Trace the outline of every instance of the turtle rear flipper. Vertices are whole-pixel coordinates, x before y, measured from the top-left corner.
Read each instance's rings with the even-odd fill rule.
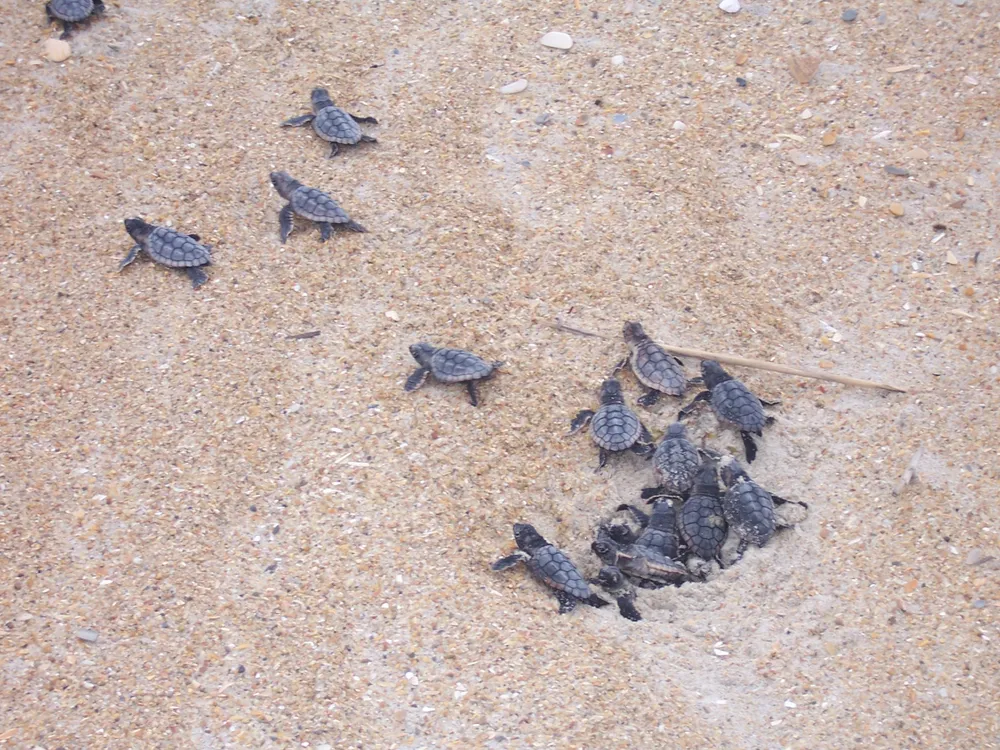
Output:
[[[629,450],[647,458],[651,458],[656,448],[655,441],[646,426],[640,423],[641,432],[639,437]]]
[[[501,571],[506,570],[524,561],[525,557],[524,553],[518,552],[500,559],[495,562],[491,565],[491,569],[495,571]]]
[[[119,264],[119,272],[132,263],[137,257],[141,249],[140,245],[137,244],[131,248],[127,255]]]
[[[565,614],[570,612],[575,608],[578,601],[575,597],[564,591],[556,591],[555,595],[559,603],[559,614]]]
[[[193,289],[197,289],[202,285],[208,281],[208,275],[199,267],[187,267],[185,270],[193,285]]]
[[[757,446],[751,433],[742,430],[740,433],[744,446],[747,462],[752,463],[755,459],[757,452]]]
[[[694,409],[699,402],[708,401],[711,397],[711,391],[706,390],[699,393],[684,407],[678,412],[678,421],[680,421],[687,417]]]
[[[360,233],[368,233],[368,231],[365,227],[354,221],[352,220],[347,222],[339,225],[337,225],[346,230],[355,232]]]
[[[646,394],[636,400],[637,405],[647,408],[651,407],[657,403],[661,395],[659,391],[649,389]]]
[[[782,403],[780,399],[778,400],[768,400],[758,397],[758,399],[763,406],[772,407],[780,405]]]
[[[310,123],[314,120],[315,116],[313,113],[308,113],[303,115],[291,118],[285,121],[280,124],[281,127],[298,127],[306,125]]]
[[[328,222],[317,222],[320,232],[321,242],[325,242],[331,237],[332,231],[331,224]]]
[[[635,622],[642,621],[642,616],[635,607],[631,596],[624,595],[617,598],[617,602],[621,616],[631,621]]]
[[[476,380],[470,380],[465,382],[470,402],[473,407],[477,407],[479,405],[478,386]]]
[[[408,377],[404,387],[404,392],[412,392],[424,385],[430,373],[430,368],[422,367],[416,370]]]
[[[593,593],[588,599],[582,601],[586,604],[596,608],[600,608],[609,605],[610,603],[599,596]]]
[[[362,135],[360,138],[360,142],[369,143],[376,143],[378,142],[376,138],[366,135]]]
[[[378,120],[373,117],[361,117],[348,113],[351,118],[356,122],[360,124],[367,124],[378,125]]]
[[[590,422],[595,414],[594,410],[582,410],[572,419],[569,435],[575,434],[586,427]]]

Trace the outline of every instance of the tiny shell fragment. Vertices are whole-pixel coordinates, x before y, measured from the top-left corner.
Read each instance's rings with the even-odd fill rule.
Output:
[[[69,43],[61,39],[50,38],[45,40],[45,58],[53,62],[62,62],[69,58],[71,54],[71,48]]]
[[[500,88],[500,93],[506,95],[519,93],[523,91],[527,88],[528,83],[526,79],[520,79],[505,85]]]
[[[830,130],[823,134],[822,141],[822,146],[831,146],[835,144],[837,140],[837,132],[834,130]]]
[[[799,83],[806,84],[810,82],[817,71],[820,63],[820,58],[813,56],[788,56],[787,61],[791,73]]]
[[[904,215],[905,210],[902,204],[897,202],[894,202],[889,205],[889,210],[893,215],[898,217]]]
[[[567,50],[571,48],[573,44],[573,40],[569,35],[562,32],[551,31],[544,35],[541,40],[541,44],[545,46],[558,49]]]

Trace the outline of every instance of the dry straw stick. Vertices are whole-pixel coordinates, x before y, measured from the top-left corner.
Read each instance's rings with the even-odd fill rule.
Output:
[[[811,369],[794,367],[781,364],[688,348],[670,346],[661,343],[660,346],[667,351],[677,355],[706,360],[714,360],[721,363],[834,382],[852,386],[882,389],[894,392],[906,393],[907,389],[894,385],[870,381]],[[609,339],[609,337],[570,326],[558,320],[553,327],[559,330],[592,337]]]

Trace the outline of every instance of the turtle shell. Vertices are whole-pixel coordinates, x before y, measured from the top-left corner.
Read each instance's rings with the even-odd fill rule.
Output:
[[[194,267],[210,264],[210,252],[208,248],[188,236],[167,227],[160,226],[155,228],[149,235],[145,244],[145,249],[151,258],[157,262],[170,267]]]
[[[765,426],[765,415],[762,403],[743,383],[735,379],[731,379],[718,384],[711,391],[711,406],[721,420],[734,424],[743,431],[760,434]]]
[[[61,20],[69,22],[76,22],[81,21],[89,17],[92,13],[94,9],[94,4],[93,0],[50,0],[48,8],[51,15]]]
[[[632,545],[619,553],[618,558],[618,566],[625,573],[637,579],[660,585],[666,585],[687,577],[687,569],[682,565],[666,558],[658,552],[650,548]]]
[[[674,357],[652,341],[646,341],[634,347],[631,356],[631,364],[634,374],[641,383],[651,389],[673,396],[682,396],[686,390],[687,380],[681,363]]]
[[[362,132],[358,124],[348,113],[336,106],[331,106],[324,108],[317,112],[312,122],[314,130],[320,137],[329,142],[351,145],[356,144],[361,140]]]
[[[527,562],[528,569],[540,580],[548,586],[556,590],[564,591],[577,599],[585,600],[591,597],[592,593],[587,583],[571,560],[559,549],[550,544],[537,549]]]
[[[708,560],[714,558],[719,554],[727,535],[727,527],[721,499],[707,495],[693,495],[682,507],[679,518],[679,532],[693,555]]]
[[[348,215],[337,202],[324,192],[314,188],[303,186],[295,190],[290,199],[290,203],[297,214],[313,221],[335,224],[347,223],[351,221]]]
[[[678,540],[676,526],[676,514],[671,503],[667,501],[661,501],[656,503],[648,524],[633,544],[652,549],[667,558],[676,558],[678,554]]]
[[[773,536],[776,526],[773,501],[771,495],[753,481],[741,479],[732,485],[722,498],[723,511],[727,521],[734,529],[740,538],[758,546],[763,546]]]
[[[607,404],[598,409],[591,420],[591,432],[594,442],[601,448],[611,451],[622,451],[628,449],[639,439],[642,429],[638,416],[623,404]]]
[[[667,437],[661,441],[653,455],[654,470],[660,486],[669,491],[684,494],[692,488],[700,465],[700,459],[697,449],[693,443],[683,437]]]
[[[430,365],[434,376],[437,380],[448,383],[482,379],[491,375],[494,369],[493,365],[474,354],[460,349],[441,348],[436,350],[431,359]]]

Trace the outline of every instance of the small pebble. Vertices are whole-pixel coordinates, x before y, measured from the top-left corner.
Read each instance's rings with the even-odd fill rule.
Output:
[[[796,708],[797,704],[794,702],[790,700],[786,700],[783,705],[787,708]]]
[[[678,120],[673,123],[672,127],[674,130],[681,131],[686,130],[687,127],[686,124]]]
[[[963,78],[963,82],[969,85],[974,85],[972,86],[979,84],[978,79],[971,75],[967,75]]]
[[[528,83],[526,79],[520,79],[505,85],[500,88],[500,93],[507,95],[519,93],[523,91],[527,88]]]
[[[54,38],[50,38],[45,41],[44,45],[45,51],[44,56],[49,60],[53,62],[62,62],[69,58],[71,54],[71,48],[69,43],[63,40]]]
[[[985,608],[987,604],[985,600],[979,599],[980,600],[975,600],[973,603],[973,607],[976,608]]]
[[[800,119],[807,120],[811,118],[813,113],[807,107],[800,115]]]
[[[952,3],[957,6],[961,7],[967,4],[967,0],[952,0]]]
[[[535,124],[542,126],[546,125],[550,123],[552,119],[552,115],[549,113],[544,113],[539,115],[535,119]]]
[[[742,66],[748,61],[749,57],[749,53],[742,51],[738,53],[735,59],[736,64]]]
[[[98,641],[98,631],[88,628],[84,628],[76,631],[75,635],[79,639],[83,641],[92,643]]]
[[[621,124],[625,123],[628,117],[626,114],[615,114],[612,119],[615,124]]]
[[[737,13],[741,10],[741,6],[739,0],[722,0],[718,7],[722,10],[728,13]]]
[[[397,311],[391,310],[385,311],[385,317],[394,322],[400,322],[401,318]]]
[[[747,80],[741,77],[737,77],[735,82],[739,85],[737,86],[743,87],[745,88],[748,84]]]
[[[843,21],[848,22],[852,22],[856,20],[858,14],[857,10],[852,9],[848,9],[843,12],[841,17]]]
[[[837,134],[835,130],[830,130],[823,134],[822,141],[822,146],[830,146],[834,145],[837,141]]]
[[[889,205],[889,210],[891,214],[898,217],[903,216],[905,212],[905,210],[902,204],[897,202],[894,202]]]
[[[558,49],[567,50],[571,48],[573,44],[573,40],[569,35],[562,32],[551,31],[544,35],[541,40],[541,44],[548,47]]]
[[[908,158],[922,160],[929,158],[929,153],[925,150],[919,147],[915,147],[904,154]]]
[[[616,55],[611,58],[611,64],[614,66],[620,66],[624,64],[625,60],[624,56],[620,55]]]
[[[950,265],[958,265],[959,261],[952,251],[948,251],[946,255],[946,263]]]
[[[858,204],[861,208],[865,208],[868,200],[865,196],[859,196],[858,199]]]
[[[903,168],[898,167],[891,165],[886,165],[884,168],[888,174],[897,176],[906,177],[910,175],[909,171]]]

